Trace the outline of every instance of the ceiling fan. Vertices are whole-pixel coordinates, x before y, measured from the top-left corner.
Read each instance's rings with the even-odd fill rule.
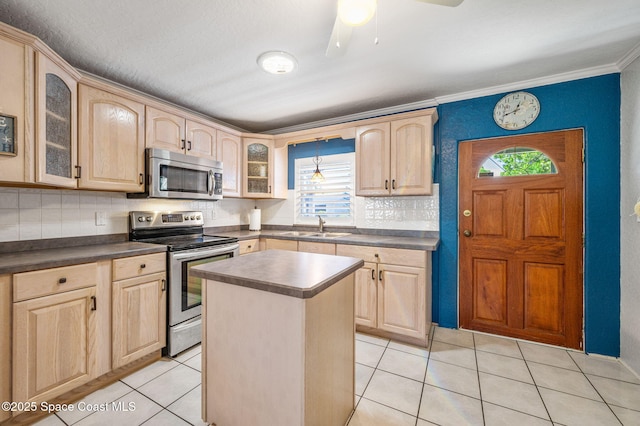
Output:
[[[338,11],[326,52],[326,57],[333,57],[342,56],[346,51],[353,27],[362,25],[369,21],[376,13],[377,0],[338,0]],[[457,7],[465,0],[414,0],[416,1],[451,7]]]

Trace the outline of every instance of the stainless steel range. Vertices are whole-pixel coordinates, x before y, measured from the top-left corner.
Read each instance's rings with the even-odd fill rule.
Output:
[[[133,211],[129,213],[130,233],[130,240],[149,243],[162,244],[167,246],[168,311],[167,352],[172,357],[201,341],[202,327],[201,319],[202,285],[201,279],[188,275],[191,267],[239,256],[239,246],[237,238],[204,235],[204,220],[202,212],[196,211],[153,212],[143,211]]]

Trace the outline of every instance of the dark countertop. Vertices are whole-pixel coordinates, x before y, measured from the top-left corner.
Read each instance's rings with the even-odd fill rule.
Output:
[[[121,242],[117,243],[100,244],[58,248],[51,248],[5,253],[0,256],[0,274],[9,274],[71,265],[75,264],[95,262],[95,261],[126,257],[138,255],[166,252],[167,248],[163,245],[134,242]]]
[[[355,271],[364,265],[363,260],[349,257],[279,250],[267,250],[229,259],[223,261],[210,263],[192,268],[190,272],[193,276],[284,295],[303,299],[311,298]]]
[[[240,230],[236,231],[214,233],[216,235],[234,237],[243,240],[258,238],[269,238],[302,241],[308,241],[341,244],[383,247],[411,249],[417,250],[434,251],[438,248],[439,242],[439,238],[425,238],[401,236],[376,235],[370,234],[356,233],[334,238],[302,236],[281,235],[289,231],[277,230],[268,230],[256,231]]]

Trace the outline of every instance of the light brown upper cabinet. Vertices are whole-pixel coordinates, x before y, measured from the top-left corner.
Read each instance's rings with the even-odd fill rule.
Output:
[[[140,192],[144,191],[144,120],[145,108],[143,104],[84,84],[79,84],[79,160],[80,168],[78,188],[119,191]]]
[[[218,130],[217,135],[218,147],[217,160],[223,162],[223,197],[242,197],[242,154],[243,150],[241,137],[236,135]]]
[[[170,112],[146,106],[146,147],[160,148],[175,152],[211,159],[216,159],[217,153],[217,146],[216,129],[208,124],[195,120],[185,118],[179,111]]]
[[[76,178],[78,165],[77,160],[77,82],[80,77],[78,73],[58,58],[50,57],[40,52],[36,52],[35,58],[36,80],[35,124],[36,138],[36,182],[63,187],[76,188],[77,184]]]
[[[361,126],[356,127],[356,196],[420,195],[430,195],[432,191],[432,163],[433,129],[434,119],[433,115],[426,115]]]
[[[243,182],[243,197],[248,198],[286,198],[287,146],[276,149],[273,138],[267,138],[247,137],[243,139],[243,157],[244,161]]]
[[[31,47],[12,38],[10,33],[4,33],[11,28],[0,27],[0,58],[2,58],[3,68],[0,77],[0,111],[5,118],[0,118],[0,171],[0,181],[18,183],[34,181],[34,170],[33,163],[29,161],[33,156],[33,139],[27,139],[32,137],[33,115],[33,51]]]

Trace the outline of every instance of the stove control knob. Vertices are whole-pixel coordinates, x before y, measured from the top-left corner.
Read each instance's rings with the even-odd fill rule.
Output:
[[[147,216],[146,219],[147,222],[151,222],[152,221],[152,217],[151,216]]]
[[[191,216],[190,218],[191,220],[195,220],[195,216]]]
[[[183,219],[186,221],[189,220],[189,216],[187,216],[185,215]]]
[[[145,218],[144,220],[144,217],[138,217],[138,222],[144,222]]]
[[[201,220],[201,216],[199,215],[197,216],[196,217],[197,220]]]

